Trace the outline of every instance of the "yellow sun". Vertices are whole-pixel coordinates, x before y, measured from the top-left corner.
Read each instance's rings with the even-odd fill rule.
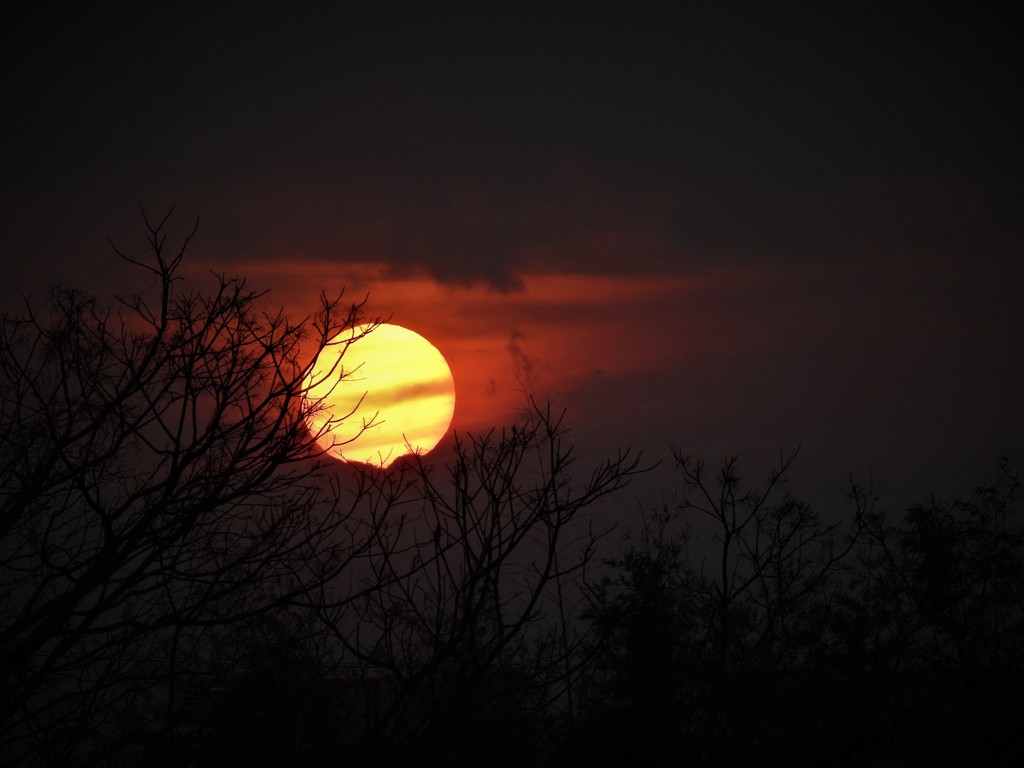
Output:
[[[425,453],[434,448],[448,430],[454,411],[455,396],[453,376],[444,357],[430,342],[415,332],[394,324],[382,324],[375,327],[363,325],[344,331],[333,338],[318,356],[303,384],[307,405],[314,405],[306,421],[319,446],[332,456],[341,460],[387,467],[400,457],[412,453]]]

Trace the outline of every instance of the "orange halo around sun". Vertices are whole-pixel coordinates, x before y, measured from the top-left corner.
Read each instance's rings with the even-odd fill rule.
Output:
[[[320,353],[304,382],[306,402],[316,404],[306,421],[319,446],[332,456],[343,461],[370,464],[385,468],[402,456],[412,453],[425,453],[434,448],[448,430],[454,413],[455,394],[453,377],[445,358],[429,341],[411,330],[392,324],[381,324],[375,327],[364,325],[346,330],[334,337]]]

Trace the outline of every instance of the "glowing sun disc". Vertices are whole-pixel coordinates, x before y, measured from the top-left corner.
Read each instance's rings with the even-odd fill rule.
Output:
[[[412,453],[425,453],[434,448],[448,430],[454,413],[455,395],[453,377],[445,358],[429,341],[411,330],[392,324],[382,324],[375,327],[365,325],[346,330],[334,337],[320,353],[304,382],[306,404],[318,404],[306,418],[307,426],[321,448],[336,459],[387,467],[402,456]]]

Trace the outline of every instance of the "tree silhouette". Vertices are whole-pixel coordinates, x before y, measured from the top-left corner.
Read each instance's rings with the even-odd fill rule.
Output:
[[[704,463],[676,453],[676,465],[682,480],[682,500],[646,517],[643,534],[622,557],[609,562],[615,570],[594,593],[591,616],[600,637],[590,720],[584,727],[615,733],[617,724],[627,723],[616,748],[659,764],[677,757],[719,765],[741,764],[760,757],[778,760],[832,760],[837,757],[806,721],[828,714],[828,702],[812,681],[828,679],[821,667],[831,606],[845,585],[844,575],[864,534],[865,517],[857,506],[849,522],[822,523],[812,510],[788,491],[786,477],[796,453],[786,456],[759,487],[744,485],[735,456],[723,462],[717,472],[709,472]],[[610,764],[614,747],[592,757],[599,763]]]
[[[686,699],[693,680],[696,635],[695,606],[690,602],[684,582],[683,542],[669,531],[675,511],[667,507],[645,516],[639,538],[622,556],[608,560],[614,575],[607,575],[591,589],[587,616],[594,626],[596,640],[587,668],[592,683],[583,691],[586,716],[581,733],[565,748],[590,763],[610,765],[635,761],[647,764],[662,764],[686,757],[691,750],[686,723],[694,714]],[[573,755],[565,753],[564,760],[569,761]]]
[[[296,322],[264,308],[265,297],[240,279],[215,274],[207,292],[190,286],[179,270],[195,229],[172,248],[166,218],[146,225],[148,246],[140,255],[117,253],[151,282],[148,288],[109,307],[76,289],[55,288],[47,303],[1,317],[0,338],[0,756],[23,765],[118,764],[203,765],[245,755],[265,765],[309,760],[384,761],[409,753],[466,758],[464,722],[487,711],[521,723],[565,692],[580,646],[573,633],[567,589],[591,559],[596,536],[579,518],[582,510],[623,485],[638,466],[628,453],[600,465],[579,483],[560,419],[538,405],[514,428],[458,439],[451,462],[439,468],[417,456],[386,471],[325,461],[306,420],[322,403],[306,396],[312,361],[340,330],[362,324],[361,307],[323,298],[318,314]],[[357,407],[334,418],[371,422]]]
[[[319,468],[304,418],[320,404],[302,399],[306,362],[339,328],[354,324],[360,307],[325,300],[317,317],[297,323],[263,311],[260,295],[239,279],[217,276],[210,293],[188,288],[177,272],[191,233],[175,251],[167,244],[167,219],[148,226],[148,249],[142,254],[121,256],[151,278],[151,290],[124,299],[112,310],[76,289],[57,288],[45,306],[3,316],[0,328],[0,575],[3,585],[0,607],[0,724],[10,751],[26,745],[59,762],[160,680],[171,683],[165,694],[174,700],[174,669],[187,653],[190,630],[228,624],[272,610],[342,570],[377,522],[360,520],[367,530],[351,537],[351,515],[317,478]]]
[[[859,638],[860,654],[871,660],[882,696],[878,706],[889,726],[882,748],[906,754],[906,764],[1009,765],[1018,749],[1017,733],[1024,710],[1024,502],[1019,473],[1008,455],[998,458],[992,478],[967,498],[945,501],[932,498],[913,507],[894,524],[881,515],[873,519],[871,557],[866,558],[862,600],[846,614],[872,630]]]
[[[581,481],[573,476],[576,460],[561,419],[535,403],[519,425],[457,441],[453,457],[440,471],[421,460],[411,462],[406,472],[371,473],[372,497],[401,514],[365,555],[365,599],[354,603],[345,594],[339,603],[327,597],[317,609],[349,657],[390,680],[390,698],[373,731],[365,734],[355,753],[375,764],[405,756],[421,764],[476,764],[486,744],[504,744],[493,764],[517,764],[532,757],[511,748],[524,742],[513,734],[531,726],[530,713],[540,712],[569,689],[581,648],[567,615],[583,605],[570,599],[571,581],[590,565],[600,533],[578,520],[581,511],[622,487],[638,469],[638,458],[626,452],[599,464]]]
[[[1009,458],[1000,459],[993,479],[966,500],[930,500],[890,519],[880,509],[880,494],[851,483],[847,495],[853,510],[846,522],[823,523],[785,488],[788,457],[757,490],[742,485],[735,458],[724,462],[716,475],[699,463],[677,455],[685,492],[680,504],[647,515],[641,532],[593,594],[589,616],[599,638],[590,670],[591,691],[581,725],[569,733],[565,747],[597,765],[616,765],[630,758],[654,764],[682,758],[714,765],[744,765],[755,759],[802,764],[1012,766],[1024,701],[1024,526],[1020,477]]]

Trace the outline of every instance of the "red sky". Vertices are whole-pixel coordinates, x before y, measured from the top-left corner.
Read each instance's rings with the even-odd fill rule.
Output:
[[[344,3],[276,14],[193,12],[177,6],[160,19],[97,11],[5,30],[7,109],[3,181],[4,307],[57,279],[101,292],[132,289],[133,279],[110,253],[108,236],[127,249],[142,243],[138,204],[160,213],[176,203],[175,226],[183,233],[197,216],[201,226],[185,268],[200,281],[207,268],[244,276],[292,314],[309,313],[321,291],[369,298],[367,309],[428,336],[450,360],[457,385],[456,429],[473,431],[512,419],[525,391],[563,407],[587,456],[628,444],[664,460],[670,443],[709,459],[740,452],[757,475],[778,449],[803,445],[803,482],[819,491],[871,472],[898,496],[961,489],[981,473],[997,447],[1024,450],[1024,297],[1021,123],[1012,29],[1006,19],[893,13],[885,4],[825,10],[771,5],[689,13],[595,5],[409,6]]]

